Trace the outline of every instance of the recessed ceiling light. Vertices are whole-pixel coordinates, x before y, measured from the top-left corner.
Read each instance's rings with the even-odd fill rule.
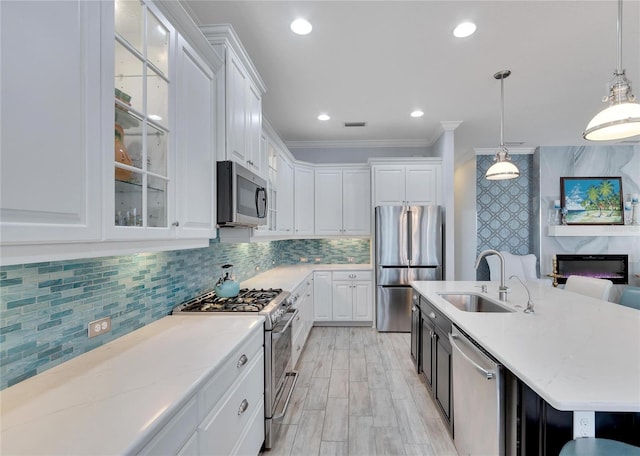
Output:
[[[317,118],[318,120],[325,121],[330,120],[330,116],[327,114],[319,114]]]
[[[476,25],[471,22],[463,22],[454,29],[453,33],[455,37],[462,38],[467,37],[473,34],[476,30]]]
[[[416,110],[410,113],[411,117],[418,118],[418,117],[422,117],[424,114],[424,112],[420,110]]]
[[[293,32],[300,35],[304,35],[309,34],[312,30],[312,26],[306,19],[298,18],[291,23],[290,27]]]

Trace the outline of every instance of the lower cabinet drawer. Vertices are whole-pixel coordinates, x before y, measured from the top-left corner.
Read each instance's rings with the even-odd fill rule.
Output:
[[[373,272],[369,270],[351,270],[349,271],[333,271],[332,276],[333,280],[373,280]]]
[[[232,450],[237,446],[241,436],[252,423],[251,419],[257,409],[264,409],[264,354],[260,353],[259,358],[231,389],[230,393],[224,398],[221,404],[215,406],[198,428],[198,437],[199,453],[209,455],[227,455],[232,454]]]
[[[200,393],[200,421],[204,420],[209,411],[214,407],[237,379],[241,377],[258,356],[263,356],[264,331],[260,328],[241,346],[237,349],[231,357],[226,361],[203,387]]]
[[[262,397],[261,407],[255,410],[248,425],[236,446],[235,450],[232,450],[231,455],[237,455],[241,456],[252,455],[259,455],[265,436],[264,411],[264,401]]]

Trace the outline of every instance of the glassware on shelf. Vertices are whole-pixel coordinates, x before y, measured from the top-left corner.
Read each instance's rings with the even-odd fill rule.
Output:
[[[560,200],[554,200],[553,208],[549,212],[548,221],[549,225],[558,225],[562,224],[561,208],[560,204]]]
[[[631,197],[631,225],[635,226],[640,225],[640,207],[639,198],[638,194],[632,194]]]

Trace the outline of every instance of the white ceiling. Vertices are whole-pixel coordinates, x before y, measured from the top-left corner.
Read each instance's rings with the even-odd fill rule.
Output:
[[[605,106],[600,100],[606,93],[606,85],[616,67],[617,1],[320,1],[223,1],[181,0],[198,25],[231,23],[268,88],[262,103],[264,115],[289,146],[361,144],[362,140],[387,144],[432,144],[442,132],[440,121],[462,121],[455,134],[456,160],[472,155],[474,148],[497,147],[500,133],[500,83],[492,75],[503,68],[513,72],[505,81],[505,141],[522,143],[522,147],[589,144],[580,136],[590,118]],[[622,62],[636,94],[640,99],[640,0],[624,0]],[[452,29],[462,20],[473,20],[479,28],[472,37],[461,39],[452,37]],[[289,23],[300,15],[313,24],[312,34],[298,37],[289,30]],[[343,122],[367,121],[365,128],[344,128]],[[410,118],[409,113],[418,107],[426,113],[423,118]],[[327,123],[315,119],[323,111],[333,116]]]

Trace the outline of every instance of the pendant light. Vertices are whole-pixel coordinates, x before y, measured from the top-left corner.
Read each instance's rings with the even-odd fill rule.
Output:
[[[622,56],[622,0],[618,0],[617,39],[617,67],[609,84],[609,95],[603,98],[603,102],[609,102],[609,106],[597,114],[591,121],[583,133],[583,137],[587,140],[599,141],[623,139],[640,134],[640,104],[634,103],[635,97],[632,92],[631,83],[627,78],[621,64]]]
[[[501,180],[517,178],[520,174],[518,168],[511,160],[508,150],[504,144],[504,79],[508,77],[511,73],[509,70],[503,70],[494,74],[494,78],[501,80],[501,114],[500,137],[500,145],[494,159],[495,163],[488,169],[485,175],[486,179],[491,180]]]

